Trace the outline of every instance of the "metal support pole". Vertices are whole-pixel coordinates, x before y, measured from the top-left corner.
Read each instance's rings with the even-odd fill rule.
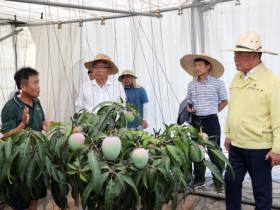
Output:
[[[10,37],[16,35],[20,32],[24,30],[22,29],[18,29],[20,30],[14,30],[9,34],[1,38],[0,37],[0,42],[1,42]]]
[[[26,0],[7,0],[5,1],[10,1],[24,3],[35,4],[51,6],[61,7],[78,9],[87,10],[99,11],[115,13],[119,13],[126,14],[143,16],[158,17],[162,17],[162,15],[161,14],[153,13],[145,13],[132,11],[122,10],[111,9],[107,8],[95,7],[85,6],[74,4],[59,3],[47,1]]]
[[[18,59],[17,44],[18,39],[17,34],[19,33],[13,33],[13,37],[12,35],[13,40],[14,48],[15,65],[15,72],[17,71],[18,67]],[[13,32],[16,31],[15,28],[15,26],[12,26],[12,28]]]

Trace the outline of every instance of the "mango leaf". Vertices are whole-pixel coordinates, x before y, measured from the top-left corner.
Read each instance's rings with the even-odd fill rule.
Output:
[[[92,179],[93,185],[95,192],[99,192],[96,190],[100,188],[100,186],[101,174],[101,169],[98,156],[94,150],[89,150],[88,155],[88,162],[92,170]]]
[[[46,168],[49,175],[50,177],[51,175],[51,170],[52,172],[51,167],[52,164],[50,159],[47,155],[46,157]]]
[[[7,141],[6,141],[4,145],[5,145],[5,153],[6,159],[9,159],[12,154],[13,140],[9,137]]]
[[[101,178],[99,180],[100,182],[98,186],[100,187],[97,189],[97,194],[96,192],[97,195],[102,194],[104,193],[101,191],[103,185],[108,178],[110,173],[108,172],[104,172],[106,173],[101,174]]]
[[[88,179],[85,173],[80,173],[79,176],[82,181],[87,182],[88,182]]]
[[[57,205],[62,209],[66,209],[67,205],[67,197],[64,195],[65,194],[61,192],[61,187],[57,182],[52,180],[50,185],[50,189],[54,200]]]
[[[133,177],[134,182],[137,187],[138,185],[141,180],[143,172],[143,170],[142,170],[138,172],[135,177]]]
[[[176,164],[176,162],[180,164],[178,166],[184,165],[183,164],[183,163],[185,160],[185,156],[183,155],[181,150],[180,150],[175,146],[171,145],[167,145],[166,147],[168,152],[175,162]]]
[[[225,155],[218,149],[212,149],[208,148],[208,150],[216,160],[221,160],[227,165],[231,172],[233,176],[234,179],[235,174],[234,176],[234,172],[233,169],[229,161]],[[224,164],[220,164],[220,165],[224,170],[225,168]]]
[[[150,138],[143,140],[143,144],[142,142],[143,146],[147,147],[149,144],[158,145],[160,142],[160,140],[155,138]]]
[[[10,176],[10,168],[12,164],[12,160],[11,156],[8,160],[6,159],[3,151],[1,151],[0,154],[0,164],[1,168],[0,179],[0,185],[3,186],[6,181],[6,178]],[[6,142],[1,143],[5,145],[6,145]],[[11,181],[9,178],[9,182],[11,183]]]
[[[29,162],[31,158],[31,154],[32,150],[30,138],[28,136],[28,138],[24,140],[20,146],[18,159],[17,166],[17,172],[19,175],[22,182],[24,181],[24,178],[26,173],[26,169]]]
[[[67,163],[67,166],[72,169],[76,171],[78,170],[78,167],[73,164],[69,163]]]
[[[179,148],[183,151],[184,151],[184,155],[187,156],[188,156],[189,152],[189,146],[185,144],[179,139],[172,139],[173,143]]]
[[[148,183],[149,189],[153,190],[155,188],[156,180],[156,169],[154,168],[147,168]]]
[[[131,177],[125,174],[118,174],[120,178],[121,179],[125,181],[132,189],[134,193],[136,198],[137,198],[137,202],[138,200],[138,191],[136,186]]]
[[[77,171],[75,170],[68,170],[66,173],[70,175],[78,174],[77,173]]]
[[[25,182],[26,182],[27,186],[31,193],[32,195],[32,189],[35,178],[34,177],[35,166],[36,167],[35,159],[31,159],[29,162],[27,170]]]
[[[172,195],[172,205],[171,210],[176,210],[177,206],[179,202],[179,198],[178,200],[179,195],[177,190],[176,189],[175,187],[173,194]]]
[[[162,166],[155,168],[163,175],[164,179],[170,179],[171,178],[171,174],[168,172],[170,171],[168,171]]]
[[[58,183],[60,182],[60,180],[58,176],[56,167],[52,164],[50,164],[49,167],[50,173],[49,174],[52,179]]]
[[[3,141],[1,141],[0,144],[0,166],[1,170],[0,175],[0,186],[3,186],[3,182],[6,178],[7,177],[7,173],[5,172],[8,172],[4,169],[6,169],[6,162],[5,153],[3,152],[4,148],[3,150],[5,144],[7,143]]]
[[[109,118],[110,120],[113,110],[114,112],[115,107],[113,106],[111,106],[104,115],[105,117],[102,122],[101,120],[98,127],[97,125],[97,127],[100,133],[101,132],[102,132],[108,124],[109,122]]]
[[[216,165],[211,162],[212,161],[204,160],[203,162],[206,167],[208,167],[216,179],[218,179],[223,185],[225,184],[224,181],[223,177]]]
[[[125,182],[123,178],[121,173],[117,173],[116,176],[116,177],[120,184],[122,189],[125,191],[126,187]]]
[[[205,147],[206,145],[208,149],[217,149],[218,147],[219,146],[215,143],[211,141],[207,140],[205,142],[204,140]]]
[[[142,178],[141,176],[142,180],[142,181],[145,187],[148,189],[147,176],[147,167],[145,167],[142,171]]]
[[[38,176],[37,175],[36,180],[42,173],[44,169],[45,171],[46,156],[47,152],[46,149],[46,145],[42,139],[40,138],[35,138],[36,146],[37,152],[38,150],[39,163],[38,165],[40,169]]]
[[[156,195],[155,204],[155,210],[160,210],[162,209],[163,199],[162,192],[163,194],[162,189],[163,189],[160,184],[157,183],[155,187],[155,197]]]
[[[94,186],[93,182],[89,182],[85,188],[82,194],[82,206],[86,206],[86,204],[90,194],[93,190]]]
[[[115,184],[113,180],[111,179],[110,179],[106,186],[105,193],[105,209],[108,210],[112,210],[113,208],[114,200],[115,196],[115,192],[114,188]]]
[[[169,156],[167,152],[166,153],[166,149],[167,148],[163,147],[161,149],[162,154],[163,153],[162,157],[162,161],[166,170],[169,171],[170,169],[171,161]]]
[[[21,131],[17,133],[10,136],[13,140],[15,142],[19,145],[30,135],[30,132],[25,130],[21,130]]]
[[[56,140],[55,153],[58,158],[61,158],[61,155],[65,148],[64,148],[67,141],[68,141],[68,137],[69,137],[68,135],[66,136],[66,135],[59,138]]]

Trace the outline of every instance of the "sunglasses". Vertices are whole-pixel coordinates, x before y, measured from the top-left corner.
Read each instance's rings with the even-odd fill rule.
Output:
[[[88,71],[88,75],[89,74],[93,73],[93,71]]]

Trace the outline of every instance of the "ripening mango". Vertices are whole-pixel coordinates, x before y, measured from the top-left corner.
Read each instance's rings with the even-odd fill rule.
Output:
[[[68,144],[70,148],[74,151],[78,149],[82,146],[84,145],[85,137],[82,133],[73,133],[69,138],[68,140]]]
[[[134,165],[136,168],[141,169],[145,167],[147,165],[149,157],[148,150],[147,150],[143,148],[138,148],[134,150],[131,155],[132,161]]]
[[[133,122],[135,118],[134,114],[132,113],[134,112],[128,111],[126,112],[125,113],[125,117],[128,123],[129,122]]]
[[[121,149],[121,141],[118,137],[114,136],[108,136],[110,137],[106,137],[102,142],[102,144],[101,148],[102,152],[106,159],[110,160],[114,160],[117,159],[120,153]]]

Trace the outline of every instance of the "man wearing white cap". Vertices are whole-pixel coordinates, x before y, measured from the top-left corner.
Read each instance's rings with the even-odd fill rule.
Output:
[[[229,160],[233,168],[234,174],[234,178],[229,170],[226,170],[225,176],[226,188],[226,210],[241,210],[242,188],[242,183],[247,172],[251,177],[256,210],[271,210],[272,206],[272,178],[271,171],[273,166],[280,164],[280,81],[279,76],[272,72],[262,63],[261,59],[262,53],[272,54],[276,55],[278,54],[262,49],[261,40],[257,33],[249,31],[241,35],[235,48],[228,51],[234,51],[234,60],[237,70],[239,71],[233,79],[230,86],[230,100],[225,132],[226,136],[224,146],[229,152]]]
[[[105,101],[120,102],[120,98],[125,99],[125,93],[122,86],[117,83],[112,82],[107,79],[109,79],[109,75],[113,75],[118,73],[118,69],[116,65],[111,61],[110,57],[104,54],[97,54],[93,61],[89,61],[84,64],[88,71],[90,78],[95,78],[83,84],[80,89],[78,98],[75,103],[75,107],[76,113],[84,109],[90,111],[91,111],[100,103]]]
[[[222,76],[224,69],[223,65],[217,60],[211,57],[206,54],[197,55],[189,54],[182,57],[180,61],[182,67],[185,71],[195,78],[189,83],[187,93],[186,101],[190,104],[186,111],[192,113],[192,122],[189,123],[197,129],[205,133],[210,137],[209,140],[215,143],[220,147],[220,140],[221,130],[219,120],[217,114],[228,104],[228,100],[227,93],[224,82],[218,78]],[[205,169],[201,172],[198,167],[194,163],[194,180],[193,187],[196,189],[204,185],[204,175]],[[211,160],[219,169],[222,174],[222,168],[216,162],[214,158],[210,155]],[[214,180],[215,184],[217,184],[215,178]]]
[[[127,126],[129,128],[137,128],[142,127],[140,128],[146,129],[148,125],[147,121],[148,107],[148,101],[149,103],[148,97],[146,91],[143,87],[136,83],[136,81],[137,77],[135,76],[131,70],[124,70],[118,79],[122,84],[124,88],[126,95],[127,102],[136,106],[138,109],[140,113],[142,120],[141,118],[141,123],[140,125],[139,119],[135,118],[133,122],[129,122]]]

